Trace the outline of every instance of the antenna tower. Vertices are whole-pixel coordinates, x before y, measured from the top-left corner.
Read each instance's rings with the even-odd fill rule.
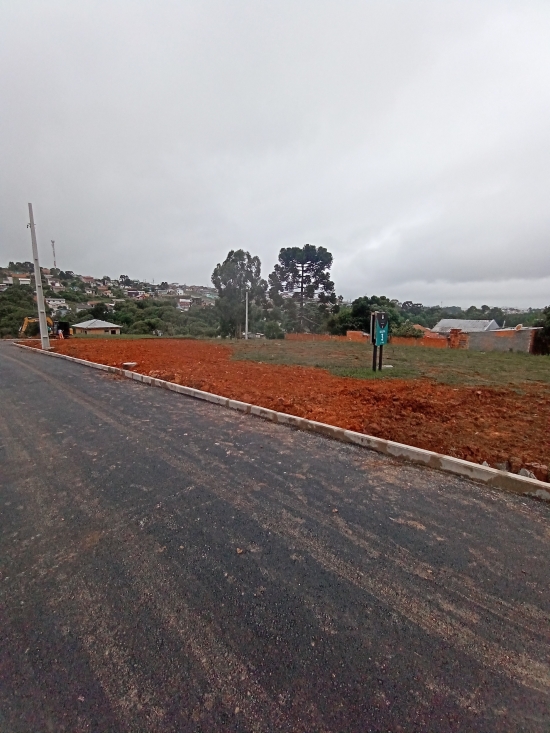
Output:
[[[57,269],[56,263],[55,244],[55,240],[51,240],[51,244],[53,253],[54,267],[55,268]]]

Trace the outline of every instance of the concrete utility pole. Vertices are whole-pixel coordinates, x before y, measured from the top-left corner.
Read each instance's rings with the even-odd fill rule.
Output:
[[[248,340],[248,289],[246,290],[245,301],[246,305],[245,306],[245,340]]]
[[[38,253],[32,205],[30,202],[28,205],[29,209],[30,222],[28,226],[31,230],[31,236],[34,266],[35,282],[40,331],[42,349],[49,350],[50,346],[47,323],[43,291],[41,277],[41,272],[39,264]]]

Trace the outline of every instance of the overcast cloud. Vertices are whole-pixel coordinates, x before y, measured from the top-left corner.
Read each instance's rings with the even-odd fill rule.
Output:
[[[0,7],[0,261],[31,259],[26,206],[33,201],[42,264],[52,266],[50,239],[56,239],[58,266],[84,273],[208,284],[213,267],[232,249],[242,247],[261,257],[265,276],[273,268],[280,247],[308,243],[327,246],[334,254],[333,275],[338,292],[348,298],[375,293],[432,304],[539,306],[550,304],[550,1],[469,0],[326,2],[322,0],[232,1],[49,0],[3,2]]]

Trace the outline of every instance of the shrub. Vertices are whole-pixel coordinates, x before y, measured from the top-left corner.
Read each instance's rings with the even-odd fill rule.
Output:
[[[542,355],[546,355],[550,354],[550,306],[547,306],[543,311],[544,318],[536,322],[535,325],[543,329],[535,332],[534,347],[534,353]]]
[[[392,335],[398,337],[403,337],[422,338],[423,335],[423,331],[414,327],[413,323],[408,319],[401,323],[390,331]]]
[[[135,334],[147,334],[151,333],[152,329],[149,324],[142,320],[141,321],[137,321],[128,329],[128,333]]]
[[[278,323],[274,321],[266,321],[264,328],[264,334],[267,339],[284,339],[284,333]]]

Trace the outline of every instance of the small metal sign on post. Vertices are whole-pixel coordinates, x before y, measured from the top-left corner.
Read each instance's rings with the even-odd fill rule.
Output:
[[[373,371],[376,371],[377,367],[377,352],[379,347],[378,369],[382,370],[383,346],[388,343],[389,333],[389,324],[388,313],[376,311],[371,314],[371,341],[373,345]]]

